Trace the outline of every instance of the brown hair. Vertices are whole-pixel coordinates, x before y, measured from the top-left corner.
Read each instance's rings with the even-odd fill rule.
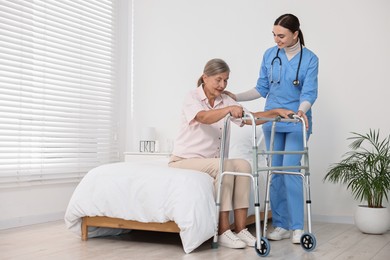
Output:
[[[215,58],[216,59],[209,60],[206,64],[202,73],[208,76],[212,76],[218,74],[226,72],[230,72],[230,68],[229,67],[225,61],[221,59]],[[204,83],[203,78],[203,74],[199,79],[197,83],[197,85],[198,87]]]
[[[291,14],[284,14],[275,20],[274,25],[279,25],[285,28],[290,30],[293,33],[297,31],[298,31],[298,36],[300,41],[302,45],[305,45],[304,40],[303,34],[301,30],[300,29],[300,24],[299,20],[295,15]]]

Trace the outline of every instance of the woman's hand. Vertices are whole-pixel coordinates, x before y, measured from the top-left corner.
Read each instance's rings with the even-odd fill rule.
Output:
[[[279,108],[281,109],[275,109],[275,112],[280,116],[283,118],[289,119],[291,114],[295,114],[295,112],[291,110],[285,109]]]
[[[293,115],[297,114],[296,115],[303,119],[305,123],[306,129],[307,130],[309,129],[309,125],[307,117],[305,113],[304,112],[300,110],[296,113],[293,111],[285,109],[276,109],[280,116],[284,118],[290,118],[289,115],[293,114]]]
[[[229,106],[229,112],[232,117],[237,118],[242,118],[244,110],[243,111],[243,107],[239,106]]]

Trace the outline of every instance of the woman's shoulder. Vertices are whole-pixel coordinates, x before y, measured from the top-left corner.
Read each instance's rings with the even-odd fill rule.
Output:
[[[190,100],[201,100],[205,98],[205,95],[203,90],[201,86],[197,87],[188,91],[185,97],[185,102],[188,102]]]
[[[222,92],[221,97],[222,99],[225,104],[229,106],[232,105],[236,105],[241,106],[240,104],[228,95],[223,93]]]

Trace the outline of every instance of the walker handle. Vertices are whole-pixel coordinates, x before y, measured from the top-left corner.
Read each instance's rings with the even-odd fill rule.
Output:
[[[292,113],[291,113],[287,115],[289,116],[288,117],[291,119],[295,119],[296,114]]]

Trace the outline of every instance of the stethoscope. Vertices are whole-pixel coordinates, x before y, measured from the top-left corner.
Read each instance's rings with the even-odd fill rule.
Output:
[[[271,83],[275,83],[279,84],[280,82],[281,74],[281,70],[282,62],[280,56],[279,58],[279,53],[280,49],[278,48],[276,55],[272,60],[271,63]],[[300,83],[298,76],[302,59],[302,45],[300,42],[300,56],[297,70],[295,80],[292,82],[294,86],[298,86]],[[278,60],[280,67],[278,78],[279,79],[275,82],[273,79],[273,68],[275,60]]]

